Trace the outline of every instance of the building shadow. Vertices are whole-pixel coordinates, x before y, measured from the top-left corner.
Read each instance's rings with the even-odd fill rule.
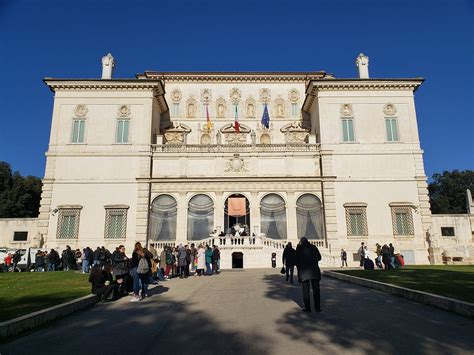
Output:
[[[305,313],[296,308],[283,314],[277,321],[277,328],[280,335],[295,341],[305,342],[315,348],[315,352],[329,353],[348,352],[367,354],[381,353],[436,354],[471,353],[474,348],[474,338],[471,333],[474,328],[474,321],[454,314],[438,310],[390,295],[343,282],[324,277],[321,281],[321,299],[322,313]],[[300,305],[302,304],[302,292],[300,286],[294,287],[285,283],[284,275],[263,275],[264,280],[267,285],[266,297],[281,300],[290,300]]]

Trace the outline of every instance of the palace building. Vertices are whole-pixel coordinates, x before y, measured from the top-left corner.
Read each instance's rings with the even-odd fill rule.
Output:
[[[348,252],[350,265],[358,264],[357,250],[363,241],[374,251],[376,243],[393,243],[397,252],[403,254],[407,263],[424,264],[440,260],[439,243],[433,243],[429,237],[432,224],[423,159],[418,132],[414,95],[423,83],[421,78],[369,78],[369,59],[361,53],[356,60],[358,78],[340,78],[327,72],[144,72],[131,79],[113,78],[114,59],[110,54],[102,58],[103,74],[101,79],[43,79],[54,95],[51,132],[48,150],[40,212],[37,222],[37,244],[49,248],[105,246],[112,250],[121,243],[130,251],[136,241],[161,248],[166,245],[201,243],[220,246],[222,268],[243,267],[270,267],[272,253],[276,253],[279,262],[284,245],[290,240],[295,246],[303,235],[318,246],[323,257],[321,265],[338,266],[342,247]]]

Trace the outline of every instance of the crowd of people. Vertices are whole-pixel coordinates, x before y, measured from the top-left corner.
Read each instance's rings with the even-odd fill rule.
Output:
[[[375,265],[372,259],[372,254],[365,243],[361,241],[361,245],[358,250],[357,254],[360,260],[359,266],[367,270],[373,270],[376,265],[379,269],[383,269],[385,270],[401,268],[405,266],[404,257],[399,253],[395,253],[395,249],[392,243],[386,244],[382,246],[377,242],[375,246],[376,248],[374,252],[375,254]],[[340,253],[341,263],[341,267],[347,266],[347,252],[343,249],[341,249],[341,255]]]

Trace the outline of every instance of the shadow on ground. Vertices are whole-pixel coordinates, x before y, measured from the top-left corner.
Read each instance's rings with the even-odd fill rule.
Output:
[[[472,320],[382,293],[323,277],[321,283],[322,313],[305,313],[298,310],[286,312],[278,321],[277,329],[280,334],[293,340],[305,342],[314,347],[315,351],[330,353],[341,351],[369,354],[370,353],[386,353],[433,354],[472,353],[474,342],[472,335],[474,324]],[[300,285],[293,286],[284,282],[284,275],[263,275],[267,288],[266,297],[273,299],[290,300],[302,305],[302,294]]]

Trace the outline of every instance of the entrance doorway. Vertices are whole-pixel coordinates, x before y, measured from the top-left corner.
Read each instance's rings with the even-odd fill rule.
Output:
[[[243,253],[241,252],[233,252],[232,255],[232,269],[242,269],[243,267]]]
[[[250,226],[250,205],[248,199],[244,195],[236,193],[231,195],[226,199],[224,207],[224,232],[227,233],[234,234],[234,228],[237,224],[241,229],[244,228],[246,235],[251,235]]]

